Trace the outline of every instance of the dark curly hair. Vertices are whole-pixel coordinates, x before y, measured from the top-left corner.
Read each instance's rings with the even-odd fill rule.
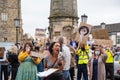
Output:
[[[53,49],[52,49],[55,44],[55,43],[59,43],[57,42],[52,42],[49,47],[49,49],[48,49],[51,55],[53,55]]]

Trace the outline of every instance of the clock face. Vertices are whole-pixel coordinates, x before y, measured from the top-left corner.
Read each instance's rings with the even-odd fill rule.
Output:
[[[79,29],[79,33],[85,36],[86,35],[89,33],[89,28],[85,26],[81,26]]]

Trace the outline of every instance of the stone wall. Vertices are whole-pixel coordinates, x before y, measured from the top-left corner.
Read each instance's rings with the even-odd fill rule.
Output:
[[[20,9],[18,1],[20,0],[0,0],[0,5],[1,3],[0,10],[0,42],[5,40],[3,39],[6,38],[7,38],[7,41],[14,42],[16,42],[16,29],[14,25],[14,19],[17,17],[21,18],[18,16],[21,16],[21,13],[19,13],[19,7]],[[19,34],[18,38],[20,38],[17,40],[21,41],[22,31],[22,27],[21,25],[18,31],[18,36]],[[2,20],[1,15],[2,17],[1,13],[5,13],[7,16],[7,20],[5,21]]]
[[[72,38],[73,32],[75,28],[74,26],[78,26],[78,20],[77,5],[77,0],[51,0],[50,7],[51,7],[50,10],[49,23],[50,21],[49,30],[50,34],[50,38],[51,40],[57,37],[62,36],[66,37],[66,39],[68,39]]]

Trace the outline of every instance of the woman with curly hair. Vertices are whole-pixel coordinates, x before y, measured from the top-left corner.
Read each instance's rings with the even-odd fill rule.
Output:
[[[44,58],[44,70],[46,70],[52,68],[58,69],[58,71],[53,73],[47,77],[43,79],[46,80],[64,80],[64,78],[62,72],[64,64],[65,63],[63,54],[60,52],[60,44],[58,42],[54,42],[50,44],[52,45],[49,46],[49,51],[50,55]]]

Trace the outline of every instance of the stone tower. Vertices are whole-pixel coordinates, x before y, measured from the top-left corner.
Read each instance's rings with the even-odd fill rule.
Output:
[[[51,0],[50,7],[50,12],[49,21],[49,25],[48,29],[50,34],[49,38],[50,36],[50,39],[53,39],[59,36],[63,36],[67,38],[65,39],[69,39],[74,38],[73,36],[74,30],[78,25],[78,18],[79,20],[78,16],[77,5],[77,0]]]
[[[22,39],[23,31],[21,23],[22,23],[21,14],[21,0],[0,0],[0,43],[1,41],[16,42],[16,34],[17,32],[15,31],[18,31],[18,41],[19,43]],[[14,20],[17,16],[20,20],[20,24],[19,28],[17,28],[19,30],[16,30],[16,28],[14,25]]]

